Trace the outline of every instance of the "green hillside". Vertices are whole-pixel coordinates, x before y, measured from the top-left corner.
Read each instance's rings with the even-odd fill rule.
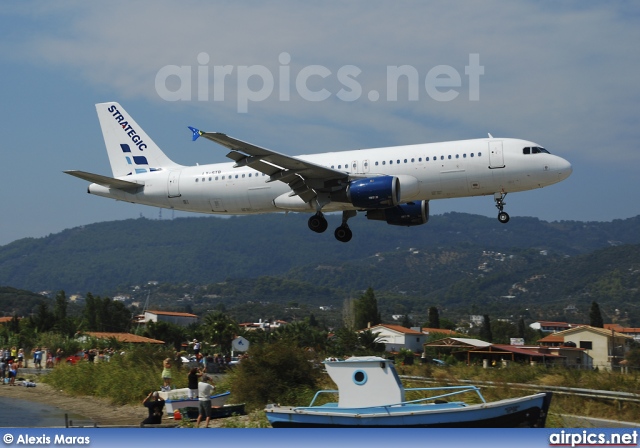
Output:
[[[528,312],[547,317],[562,317],[569,312],[568,320],[581,320],[585,305],[596,299],[608,314],[618,313],[620,318],[637,322],[640,260],[640,217],[610,222],[546,222],[533,218],[514,218],[505,226],[492,218],[456,213],[432,217],[427,225],[409,228],[391,226],[361,218],[351,221],[354,238],[349,244],[337,243],[329,232],[319,235],[307,230],[307,215],[281,214],[220,219],[208,217],[161,220],[140,219],[99,223],[70,229],[42,238],[20,240],[0,248],[0,284],[32,291],[65,291],[69,294],[90,292],[104,296],[130,293],[132,300],[143,301],[149,294],[155,305],[176,309],[185,306],[199,313],[217,307],[244,307],[244,317],[260,316],[258,303],[285,304],[292,302],[310,307],[325,306],[340,307],[345,298],[354,297],[371,285],[381,301],[381,308],[386,314],[423,313],[432,304],[455,316],[478,312],[507,315]],[[329,216],[331,227],[339,222],[339,215]],[[149,281],[158,282],[158,286],[147,286]],[[132,288],[137,285],[143,288],[135,292]]]

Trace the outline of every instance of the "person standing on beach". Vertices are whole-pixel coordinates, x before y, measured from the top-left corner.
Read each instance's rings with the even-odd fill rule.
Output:
[[[193,399],[198,398],[198,380],[200,373],[197,367],[193,367],[190,371],[188,375],[188,390],[189,388],[188,398]]]
[[[196,339],[192,339],[194,340],[190,343],[194,345],[193,346],[194,355],[198,360],[199,356],[201,347],[201,343]]]
[[[9,363],[9,379],[10,377],[9,385],[11,386],[15,386],[15,380],[17,376],[18,367],[17,366],[17,362],[10,360]]]
[[[42,365],[41,364],[43,353],[40,347],[36,347],[34,353],[34,364],[37,369],[42,369]]]
[[[211,396],[215,390],[215,386],[209,383],[211,379],[208,375],[202,375],[202,381],[198,383],[199,414],[196,421],[196,428],[200,427],[200,423],[203,417],[205,417],[205,427],[208,427],[212,414]]]
[[[163,367],[162,374],[163,384],[162,391],[169,391],[171,388],[171,378],[172,380],[171,371],[171,362],[170,358],[166,358],[163,362]]]

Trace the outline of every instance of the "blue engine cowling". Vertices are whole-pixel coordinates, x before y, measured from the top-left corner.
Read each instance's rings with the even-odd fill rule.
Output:
[[[425,224],[429,218],[429,205],[428,201],[415,201],[408,203],[399,205],[391,208],[371,210],[367,211],[366,218],[374,220],[385,220],[389,225],[409,226],[413,226]]]
[[[384,209],[398,205],[400,198],[400,186],[398,178],[394,176],[381,176],[369,178],[361,179],[350,182],[347,191],[347,196],[350,202],[356,207],[368,209]]]

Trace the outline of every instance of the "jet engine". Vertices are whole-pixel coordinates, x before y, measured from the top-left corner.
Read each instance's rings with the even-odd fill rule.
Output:
[[[419,191],[419,183],[417,179],[411,176],[405,175],[399,176],[380,176],[355,180],[350,182],[346,192],[347,198],[354,206],[366,209],[384,209],[395,206],[402,202],[406,202],[416,195]]]
[[[415,201],[388,208],[380,209],[368,210],[366,214],[366,218],[373,220],[382,220],[391,225],[406,226],[413,226],[425,224],[429,218],[429,205],[428,201]]]

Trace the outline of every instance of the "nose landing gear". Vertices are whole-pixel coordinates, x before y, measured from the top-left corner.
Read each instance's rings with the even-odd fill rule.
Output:
[[[508,193],[495,193],[494,198],[495,204],[499,211],[498,218],[499,222],[504,224],[508,222],[510,218],[508,214],[503,210],[506,204],[504,200],[507,194]]]

